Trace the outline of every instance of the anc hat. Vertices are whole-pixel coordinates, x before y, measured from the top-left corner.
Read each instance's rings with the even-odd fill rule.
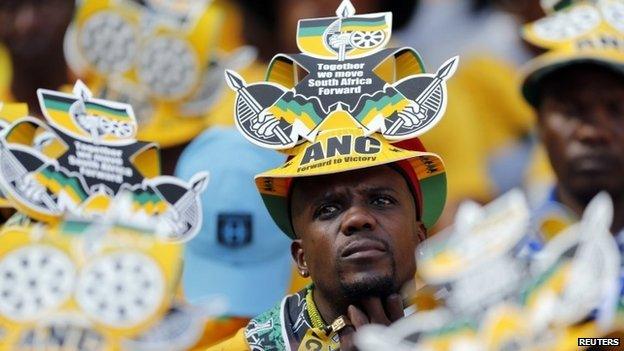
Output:
[[[605,0],[594,4],[584,1],[579,2],[552,13],[545,17],[527,25],[523,30],[523,37],[533,45],[547,49],[547,52],[528,62],[522,70],[521,75],[522,82],[521,87],[523,95],[528,102],[534,106],[538,103],[539,88],[543,78],[557,70],[575,64],[591,64],[604,66],[611,69],[615,72],[624,75],[624,0]]]
[[[422,221],[428,228],[434,225],[441,214],[444,207],[446,196],[446,181],[445,168],[442,160],[438,155],[422,151],[414,151],[401,148],[389,142],[379,132],[367,136],[364,130],[346,111],[336,111],[319,125],[319,132],[314,143],[306,142],[290,152],[293,156],[282,166],[255,176],[256,185],[269,212],[282,231],[290,237],[295,239],[295,234],[290,220],[289,197],[290,188],[293,178],[316,176],[343,172],[385,165],[396,164],[404,170],[413,171],[417,178],[407,177],[411,188],[420,195],[417,199]]]
[[[444,115],[448,98],[446,82],[457,69],[459,58],[453,57],[442,64],[435,72],[426,73],[420,55],[412,48],[386,48],[391,36],[392,12],[359,14],[349,0],[343,0],[332,17],[300,20],[297,29],[297,44],[301,54],[280,54],[274,57],[269,66],[265,82],[248,83],[238,74],[230,70],[225,71],[227,83],[236,93],[234,112],[237,129],[252,143],[265,148],[282,151],[290,156],[282,166],[256,176],[256,185],[270,214],[279,227],[291,238],[296,238],[289,216],[289,195],[293,178],[332,174],[384,165],[392,166],[404,176],[417,203],[417,216],[427,227],[431,227],[441,214],[446,199],[446,180],[443,162],[438,155],[427,153],[416,138],[435,126]]]

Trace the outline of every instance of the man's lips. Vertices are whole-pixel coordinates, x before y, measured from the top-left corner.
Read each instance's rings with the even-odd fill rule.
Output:
[[[374,240],[360,239],[362,240],[357,240],[350,243],[342,250],[341,257],[343,258],[350,259],[371,258],[380,256],[385,255],[387,251],[383,243]]]
[[[573,169],[580,172],[606,172],[612,170],[617,167],[618,162],[617,158],[611,155],[607,154],[599,154],[595,155],[587,155],[576,157],[572,159],[573,165]]]

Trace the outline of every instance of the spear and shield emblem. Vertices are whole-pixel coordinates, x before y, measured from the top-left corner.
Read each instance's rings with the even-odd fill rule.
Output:
[[[353,6],[348,0],[343,0],[334,17],[301,20],[298,25],[297,42],[301,54],[279,54],[270,62],[266,82],[248,84],[235,71],[227,70],[225,74],[226,82],[237,93],[234,113],[237,127],[249,141],[262,147],[278,150],[288,150],[305,141],[314,142],[319,126],[330,114],[340,110],[348,112],[368,134],[379,132],[389,140],[397,141],[416,137],[428,131],[440,121],[446,109],[447,97],[446,81],[456,72],[459,61],[459,57],[453,57],[442,64],[434,74],[426,73],[420,57],[412,48],[385,48],[391,36],[392,13],[379,13],[356,15]],[[393,74],[383,76],[377,69],[382,66],[389,67],[391,63]]]

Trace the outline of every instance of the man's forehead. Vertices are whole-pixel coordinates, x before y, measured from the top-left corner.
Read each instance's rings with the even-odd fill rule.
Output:
[[[301,193],[310,196],[324,196],[329,192],[350,190],[363,190],[361,191],[380,189],[384,189],[388,190],[405,188],[407,190],[407,185],[404,179],[398,172],[387,166],[376,167],[334,174],[302,178],[295,180],[293,187],[293,193]]]

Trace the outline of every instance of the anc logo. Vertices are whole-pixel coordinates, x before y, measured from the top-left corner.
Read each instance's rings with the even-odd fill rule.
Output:
[[[306,148],[302,159],[300,165],[303,166],[311,162],[320,161],[338,156],[344,156],[353,155],[353,153],[361,155],[369,155],[379,153],[381,149],[381,142],[377,139],[371,137],[361,136],[355,137],[351,135],[344,135],[339,137],[330,137],[323,143],[319,141],[312,144]]]
[[[336,13],[339,17],[299,20],[297,32],[297,45],[302,52],[314,57],[322,59],[333,59],[337,57],[339,61],[367,56],[385,47],[391,38],[392,12],[366,15],[355,15],[355,9],[350,2],[346,1],[341,3]]]
[[[245,137],[252,142],[263,147],[280,150],[290,149],[303,141],[314,142],[319,130],[318,126],[330,115],[337,111],[347,111],[368,134],[379,132],[389,140],[402,140],[416,137],[426,132],[438,123],[446,110],[447,96],[446,82],[454,73],[458,64],[458,58],[454,57],[443,63],[434,75],[425,73],[419,54],[410,48],[384,48],[390,39],[391,13],[356,15],[351,2],[344,0],[337,11],[338,17],[304,20],[300,21],[297,36],[300,54],[281,54],[274,57],[269,66],[266,82],[247,84],[244,79],[233,71],[226,70],[226,80],[231,89],[237,92],[235,107],[236,125]]]
[[[75,95],[63,94],[46,90],[38,90],[40,102],[48,123],[28,117],[16,121],[8,127],[0,140],[0,185],[7,197],[17,209],[40,221],[56,221],[67,212],[84,216],[100,215],[106,211],[117,195],[130,192],[134,205],[131,215],[141,217],[154,217],[161,222],[164,236],[172,240],[188,240],[197,233],[202,222],[199,195],[205,188],[207,181],[207,173],[198,174],[187,183],[173,177],[159,176],[159,158],[157,145],[138,141],[133,138],[137,128],[131,106],[92,98],[86,86],[79,82],[74,89]]]
[[[135,117],[131,106],[104,100],[94,99],[85,84],[78,80],[74,88],[74,95],[41,89],[37,91],[42,110],[48,122],[57,127],[66,134],[81,140],[91,142],[106,142],[112,144],[123,144],[136,135],[137,130]]]

